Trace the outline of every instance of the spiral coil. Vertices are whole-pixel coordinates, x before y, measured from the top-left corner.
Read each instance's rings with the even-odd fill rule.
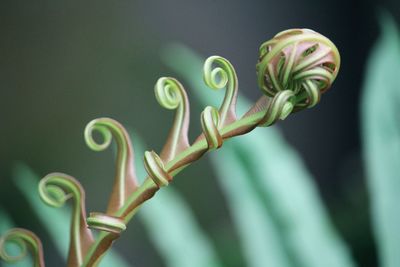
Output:
[[[72,211],[70,234],[70,242],[68,262],[68,266],[78,265],[82,264],[84,256],[87,253],[88,249],[93,242],[93,237],[91,231],[86,226],[85,192],[79,182],[71,176],[61,173],[51,173],[44,177],[39,184],[39,194],[42,200],[47,204],[54,207],[62,207],[68,199],[72,200]]]
[[[207,141],[208,147],[210,150],[219,148],[222,146],[223,140],[219,130],[219,125],[220,117],[217,109],[213,107],[209,106],[204,109],[204,110],[201,114],[201,123],[203,131],[203,133]]]
[[[162,160],[158,155],[158,154],[153,151],[146,151],[144,157],[144,165],[147,172],[149,176],[154,182],[158,187],[160,187],[167,186],[172,179],[172,177],[165,168],[164,164]]]
[[[0,258],[7,262],[14,263],[19,261],[26,257],[28,249],[31,253],[33,258],[33,263],[35,267],[44,267],[43,251],[42,244],[39,238],[31,231],[19,228],[14,228],[5,233],[0,239]],[[10,255],[6,248],[7,243],[11,243],[11,242],[17,245],[20,250],[18,255]]]
[[[155,86],[155,95],[158,102],[164,108],[172,110],[176,110],[175,116],[167,141],[162,150],[160,157],[167,162],[174,158],[179,153],[189,147],[188,133],[189,123],[189,103],[186,91],[180,82],[173,78],[169,77],[159,78]]]
[[[318,103],[321,94],[330,88],[337,75],[340,65],[340,56],[336,47],[329,39],[318,33],[308,29],[294,29],[280,32],[272,39],[262,44],[260,48],[260,54],[257,66],[258,85],[265,94],[270,97],[274,97],[277,93],[286,90],[291,90],[296,96],[296,101],[294,104],[297,109],[301,109],[307,107],[311,107]]]
[[[110,233],[119,234],[126,229],[126,226],[124,222],[121,218],[114,216],[113,216],[98,212],[91,212],[89,217],[88,217],[86,221],[89,228],[97,230],[105,231]]]
[[[118,122],[110,118],[98,118],[88,123],[85,129],[84,136],[87,144],[93,151],[102,151],[109,147],[113,137],[117,145],[117,151],[116,168],[114,182],[115,185],[111,194],[107,213],[113,213],[123,206],[127,198],[137,187],[137,180],[134,165],[134,154],[133,149],[129,135],[123,126]],[[102,142],[96,142],[93,135],[96,130],[103,138]]]

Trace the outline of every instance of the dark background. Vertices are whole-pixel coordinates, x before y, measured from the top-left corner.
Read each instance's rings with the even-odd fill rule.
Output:
[[[183,43],[205,56],[217,54],[229,59],[237,70],[241,93],[254,100],[261,94],[256,85],[255,67],[259,45],[280,31],[290,28],[311,28],[330,38],[337,45],[342,57],[341,71],[331,91],[327,93],[317,107],[297,114],[275,126],[281,128],[286,138],[300,152],[314,177],[335,224],[349,245],[360,266],[376,266],[376,254],[370,226],[368,201],[363,174],[363,166],[360,154],[360,139],[358,115],[359,98],[365,64],[369,51],[378,34],[378,12],[383,7],[400,20],[400,3],[396,1],[300,1],[292,0],[270,1],[219,1],[215,0],[193,1],[12,1],[1,0],[0,5],[0,132],[0,205],[10,213],[17,225],[31,229],[45,236],[34,217],[29,218],[30,212],[10,180],[13,167],[16,161],[25,162],[42,176],[53,171],[65,172],[78,178],[86,189],[88,210],[105,210],[114,171],[112,152],[96,153],[87,148],[83,139],[83,128],[91,119],[102,116],[112,117],[140,133],[152,149],[159,151],[164,142],[172,117],[157,105],[153,93],[154,82],[161,76],[178,76],[164,66],[160,59],[160,50],[171,42]],[[183,193],[198,216],[202,226],[210,233],[222,227],[229,227],[229,215],[211,173],[204,179],[190,180],[200,170],[209,169],[207,160],[202,160],[181,174],[173,185]],[[137,220],[132,220],[129,230],[115,246],[138,266],[160,266],[161,260],[146,238],[143,227]],[[52,247],[45,243],[46,260],[54,267],[60,260],[51,258]],[[197,120],[201,108],[194,103],[191,113],[193,122]],[[199,125],[192,123],[192,135],[199,131]]]

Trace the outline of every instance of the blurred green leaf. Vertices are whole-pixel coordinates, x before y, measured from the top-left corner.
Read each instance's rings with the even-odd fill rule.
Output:
[[[202,230],[190,208],[178,192],[171,187],[161,189],[154,198],[147,202],[138,214],[139,218],[143,221],[145,227],[152,242],[160,253],[166,265],[170,267],[201,267],[205,266],[210,267],[215,267],[222,266],[214,249],[211,241]],[[135,148],[136,162],[136,170],[139,177],[147,177],[141,160],[144,153],[144,144],[137,134],[133,134],[132,140]]]
[[[69,235],[71,213],[68,205],[58,209],[47,206],[40,198],[38,191],[39,176],[34,173],[26,164],[18,163],[14,169],[14,181],[15,183],[26,199],[44,227],[47,231],[60,255],[65,259],[68,255]],[[117,252],[110,250],[104,257],[99,265],[105,267],[111,266],[122,267],[126,267],[130,266]]]
[[[368,61],[364,84],[361,107],[362,131],[364,150],[364,156],[368,179],[374,229],[379,251],[381,266],[386,267],[400,267],[400,209],[398,204],[400,200],[400,116],[400,41],[399,32],[393,19],[384,13],[381,18],[381,36],[373,49]]]
[[[234,222],[240,234],[249,266],[264,266],[270,262],[272,266],[282,266],[327,267],[348,267],[355,266],[347,247],[334,229],[311,176],[306,169],[301,159],[293,149],[284,141],[277,129],[274,127],[266,129],[258,129],[251,133],[226,143],[222,149],[212,156],[212,162],[218,174],[218,178],[221,184],[234,218]],[[189,82],[193,92],[203,104],[219,106],[218,100],[214,91],[209,90],[204,84],[201,74],[203,59],[184,46],[178,45],[171,45],[165,49],[162,55],[165,63]],[[245,201],[255,203],[255,197],[261,203],[263,215],[255,214],[261,211],[252,208],[238,209],[238,202]],[[251,105],[243,97],[239,96],[237,108],[239,114],[243,114]],[[245,218],[252,218],[256,220],[261,220],[257,225],[249,219],[246,223]],[[283,259],[282,253],[286,253],[288,260]],[[254,251],[261,251],[256,256]],[[243,173],[246,177],[240,177]]]
[[[0,236],[2,235],[10,229],[15,227],[10,218],[0,207]],[[31,267],[32,265],[32,261],[29,255],[26,256],[26,257],[17,262],[13,263],[7,263],[3,261],[0,258],[0,266],[11,267]],[[11,255],[18,255],[20,251],[20,249],[17,245],[13,244],[11,244],[7,246],[7,252]]]
[[[256,266],[263,267],[267,265],[279,267],[294,266],[291,261],[282,248],[283,244],[269,212],[265,212],[265,208],[257,193],[257,190],[248,181],[250,174],[241,164],[240,160],[235,156],[232,143],[227,143],[216,155],[212,155],[212,162],[216,170],[217,176],[227,201],[241,241],[241,246],[244,251],[246,260],[249,266]],[[224,168],[218,167],[228,163],[229,162],[229,168]]]
[[[170,187],[159,191],[156,197],[147,203],[144,208],[140,211],[139,216],[143,222],[153,243],[163,257],[166,266],[173,267],[188,267],[186,266],[197,267],[207,266],[211,267],[222,266],[209,239],[201,229],[191,210],[176,190]]]

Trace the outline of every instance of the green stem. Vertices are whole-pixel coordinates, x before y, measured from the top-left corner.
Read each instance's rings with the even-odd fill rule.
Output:
[[[143,183],[127,199],[124,205],[119,209],[113,215],[124,219],[126,225],[131,219],[138,209],[144,202],[153,197],[156,192],[160,189],[153,181],[150,177],[146,177]],[[191,163],[197,160],[208,151],[208,145],[205,138],[199,138],[194,144],[183,151],[165,165],[166,169],[171,176],[174,176]],[[243,117],[220,129],[221,136],[225,140],[235,136],[244,134],[254,129],[266,114],[265,110]],[[115,234],[106,232],[102,232],[98,237],[95,243],[90,248],[85,258],[84,266],[97,266],[105,252],[108,250],[114,240],[120,236]]]

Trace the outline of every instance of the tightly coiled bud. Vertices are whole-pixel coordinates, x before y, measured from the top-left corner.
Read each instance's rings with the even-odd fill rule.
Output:
[[[296,97],[296,103],[293,103],[297,109],[301,109],[305,107],[311,107],[318,103],[321,94],[330,88],[337,75],[340,65],[340,55],[335,45],[328,39],[322,35],[314,31],[307,29],[291,29],[279,33],[272,39],[262,44],[260,48],[260,54],[257,69],[258,85],[267,96],[274,97],[279,91],[289,90],[294,92]]]

